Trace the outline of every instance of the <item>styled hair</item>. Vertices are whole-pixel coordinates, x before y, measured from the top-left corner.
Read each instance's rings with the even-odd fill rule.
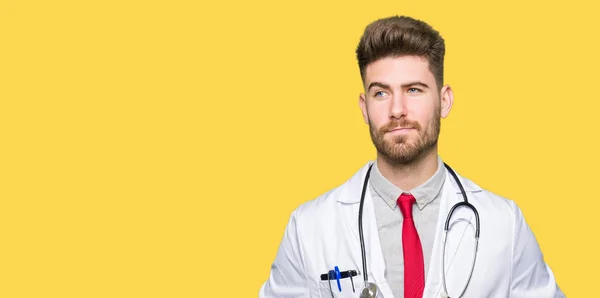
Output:
[[[417,56],[425,58],[428,62],[429,68],[433,74],[439,89],[443,84],[443,69],[445,50],[445,43],[439,32],[435,30],[428,24],[422,21],[406,16],[393,16],[374,21],[366,27],[356,50],[356,54],[362,80],[364,85],[366,68],[371,63],[383,58],[403,56]]]

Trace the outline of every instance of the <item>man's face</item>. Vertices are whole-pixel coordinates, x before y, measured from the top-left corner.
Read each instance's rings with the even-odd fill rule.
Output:
[[[404,164],[412,162],[436,146],[440,130],[440,117],[446,117],[449,111],[448,103],[452,103],[450,87],[444,87],[440,93],[433,75],[429,69],[427,60],[423,58],[414,56],[384,58],[367,65],[365,79],[365,94],[361,94],[360,104],[365,122],[369,125],[371,138],[378,152],[390,162]]]

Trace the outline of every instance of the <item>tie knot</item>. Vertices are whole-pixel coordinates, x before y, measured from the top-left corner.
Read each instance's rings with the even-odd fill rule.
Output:
[[[397,201],[397,203],[404,218],[412,218],[412,207],[416,200],[413,195],[406,193],[402,193],[399,197]]]

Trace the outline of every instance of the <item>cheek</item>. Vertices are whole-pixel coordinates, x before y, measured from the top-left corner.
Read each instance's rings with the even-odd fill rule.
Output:
[[[372,109],[368,111],[368,114],[370,123],[376,127],[380,127],[388,122],[388,114],[380,110],[374,109]]]
[[[426,105],[422,105],[417,107],[413,112],[414,119],[416,120],[423,126],[432,122],[434,116],[435,118],[437,113],[435,113],[439,110],[439,106],[437,106],[432,104],[428,104]]]

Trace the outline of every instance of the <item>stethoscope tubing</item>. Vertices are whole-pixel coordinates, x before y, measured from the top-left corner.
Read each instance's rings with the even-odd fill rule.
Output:
[[[444,163],[444,165],[451,174],[457,183],[463,197],[463,201],[455,204],[449,212],[444,227],[444,234],[445,232],[442,259],[442,275],[444,290],[448,294],[445,275],[445,260],[446,242],[451,218],[456,209],[463,206],[471,209],[475,216],[476,221],[474,253],[472,265],[470,273],[466,283],[459,297],[463,296],[471,279],[474,269],[478,247],[480,231],[480,221],[477,209],[469,202],[465,191],[458,177],[451,167]],[[366,259],[366,253],[364,241],[364,236],[362,222],[362,216],[365,196],[370,175],[373,164],[371,164],[368,169],[363,184],[359,209],[359,222],[358,224],[362,258],[363,276],[365,287],[368,285],[368,277]]]
[[[373,164],[371,164],[368,169],[364,181],[361,197],[359,211],[359,232],[361,248],[363,268],[363,278],[366,286],[368,282],[367,266],[365,261],[366,259],[366,253],[365,249],[363,229],[362,222],[362,216],[364,201],[365,196],[369,179],[370,178],[370,174]]]

